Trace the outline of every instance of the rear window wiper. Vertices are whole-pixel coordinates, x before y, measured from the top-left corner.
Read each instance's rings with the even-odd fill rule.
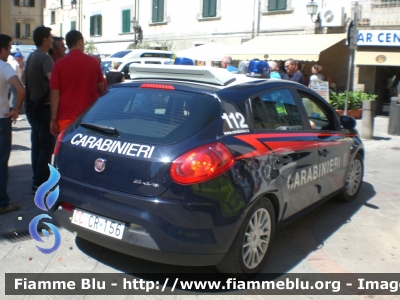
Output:
[[[111,134],[118,134],[118,130],[116,128],[112,127],[105,126],[89,123],[80,123],[79,125],[86,128],[92,129],[106,133]]]

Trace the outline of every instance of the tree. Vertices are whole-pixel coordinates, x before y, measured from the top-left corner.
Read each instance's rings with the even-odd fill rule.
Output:
[[[89,41],[85,41],[84,46],[84,53],[85,53],[89,55],[96,54],[100,53],[99,52],[97,48],[92,40],[87,40]]]

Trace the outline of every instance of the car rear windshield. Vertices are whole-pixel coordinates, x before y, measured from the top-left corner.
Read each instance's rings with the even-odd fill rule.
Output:
[[[127,51],[120,51],[111,55],[110,58],[122,58],[126,55],[132,52],[133,51],[129,51],[129,50]]]
[[[195,93],[171,90],[148,89],[129,87],[112,88],[95,103],[93,107],[85,114],[81,120],[82,123],[86,123],[115,128],[120,138],[126,140],[131,140],[139,143],[160,144],[171,144],[179,142],[193,135],[201,130],[221,115],[221,106],[219,101],[215,97]]]

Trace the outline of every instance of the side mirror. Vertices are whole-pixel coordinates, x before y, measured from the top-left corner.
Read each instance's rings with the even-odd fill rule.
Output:
[[[348,129],[350,130],[355,128],[357,124],[355,119],[353,117],[347,116],[342,116],[340,117],[341,125],[344,127],[342,128]]]

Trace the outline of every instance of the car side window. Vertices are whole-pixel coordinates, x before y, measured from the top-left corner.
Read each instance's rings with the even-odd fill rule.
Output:
[[[332,114],[329,111],[324,104],[315,97],[305,92],[297,90],[297,91],[302,101],[303,105],[310,122],[311,128],[315,130],[335,130],[335,126]]]
[[[290,90],[286,89],[276,89],[264,93],[260,95],[260,99],[262,104],[265,108],[267,112],[268,116],[271,121],[272,129],[281,130],[303,130],[303,125],[300,113],[295,101]]]
[[[262,107],[261,101],[259,97],[258,97],[251,100],[252,109],[255,129],[267,129],[269,128],[269,124],[267,116],[263,106]]]

